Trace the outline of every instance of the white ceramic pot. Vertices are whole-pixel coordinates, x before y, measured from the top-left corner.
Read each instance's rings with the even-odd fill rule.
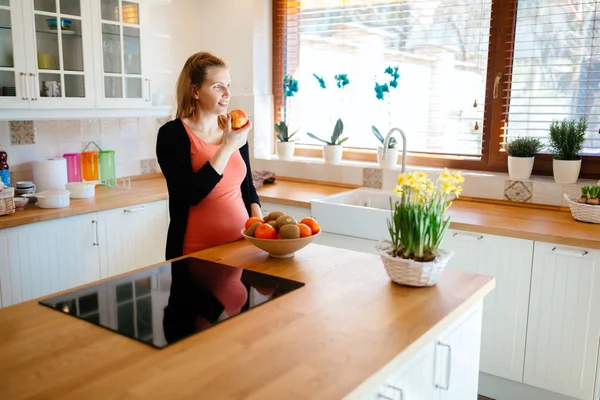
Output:
[[[90,198],[95,196],[95,190],[96,182],[71,182],[66,184],[66,188],[70,193],[70,198]]]
[[[325,163],[330,164],[339,164],[342,159],[343,149],[343,145],[323,145],[324,157]]]
[[[381,168],[394,169],[397,164],[398,158],[398,149],[394,148],[388,148],[386,152],[386,158],[382,162],[383,154],[383,148],[378,148],[377,159],[378,164]]]
[[[43,208],[62,208],[70,206],[70,192],[66,190],[46,190],[36,194],[37,201],[38,207]]]
[[[534,164],[534,157],[516,157],[508,156],[508,166],[509,178],[512,180],[526,180],[530,179],[532,171]]]
[[[294,147],[294,142],[283,142],[279,141],[276,143],[277,149],[277,154],[280,159],[286,160],[290,160],[293,158],[295,145]]]
[[[565,184],[572,184],[577,182],[579,175],[581,167],[582,160],[559,160],[553,159],[553,171],[554,179],[556,183]]]

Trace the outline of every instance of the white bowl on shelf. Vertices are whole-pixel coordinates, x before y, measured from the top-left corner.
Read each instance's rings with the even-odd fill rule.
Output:
[[[70,192],[66,190],[48,190],[34,194],[37,199],[37,203],[38,207],[43,208],[64,208],[70,206]]]

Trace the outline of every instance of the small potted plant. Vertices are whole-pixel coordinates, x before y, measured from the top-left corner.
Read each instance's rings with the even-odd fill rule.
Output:
[[[553,172],[554,178],[557,183],[566,184],[576,183],[579,176],[582,161],[579,155],[585,140],[587,125],[587,116],[582,116],[578,122],[574,120],[553,121],[550,126],[549,149],[554,156],[553,163]]]
[[[590,223],[600,224],[600,185],[595,186],[585,186],[581,188],[581,196],[578,198],[571,197],[566,193],[563,195],[568,202],[571,213],[574,219],[580,221]]]
[[[398,155],[396,147],[397,142],[395,138],[391,137],[389,141],[387,150],[386,159],[382,162],[383,151],[383,147],[385,139],[383,136],[375,126],[372,126],[372,131],[376,138],[381,143],[381,147],[378,148],[377,157],[377,163],[383,168],[394,168],[397,163]]]
[[[382,241],[376,246],[388,275],[395,283],[412,286],[433,286],[454,253],[439,248],[451,220],[445,211],[451,206],[452,199],[460,195],[464,179],[460,172],[451,172],[445,169],[433,183],[424,172],[404,173],[399,175],[394,192],[399,199],[394,202],[390,198],[391,217],[387,221],[390,240]]]
[[[525,180],[530,179],[534,163],[534,156],[544,148],[539,138],[525,137],[520,137],[512,140],[505,145],[505,149],[508,154],[508,169],[510,180]]]
[[[323,147],[325,163],[332,164],[337,164],[341,161],[343,153],[343,148],[342,144],[348,139],[348,137],[342,138],[341,136],[343,132],[344,126],[342,120],[338,119],[333,130],[333,132],[329,140],[324,140],[309,132],[306,132],[308,136],[325,144]]]
[[[282,121],[278,124],[275,124],[275,128],[278,140],[277,145],[277,153],[279,158],[284,160],[288,160],[292,159],[294,152],[294,141],[296,140],[291,138],[299,131],[296,131],[289,135],[289,128],[285,122],[286,121]]]

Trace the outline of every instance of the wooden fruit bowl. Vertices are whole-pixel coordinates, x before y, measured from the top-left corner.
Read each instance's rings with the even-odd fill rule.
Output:
[[[321,233],[319,232],[311,236],[294,239],[261,239],[245,235],[245,228],[241,232],[242,236],[253,245],[266,252],[272,257],[277,258],[286,258],[294,256],[295,252],[303,248],[313,241]]]

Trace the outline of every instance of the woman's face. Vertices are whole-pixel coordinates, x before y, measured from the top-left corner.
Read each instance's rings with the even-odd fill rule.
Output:
[[[206,78],[201,88],[197,89],[194,94],[198,106],[202,113],[209,114],[223,115],[227,113],[228,105],[231,96],[230,89],[231,78],[226,68],[215,67],[207,70]]]

